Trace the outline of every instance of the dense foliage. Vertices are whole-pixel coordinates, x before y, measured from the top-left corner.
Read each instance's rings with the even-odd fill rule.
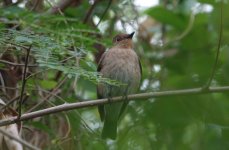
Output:
[[[65,0],[70,2],[65,8],[56,9],[64,1],[52,0],[18,0],[10,3],[9,0],[2,0],[0,4],[0,49],[1,59],[19,64],[24,64],[27,51],[27,47],[31,46],[31,51],[29,57],[29,66],[27,71],[26,94],[23,104],[23,112],[29,112],[46,108],[61,104],[82,101],[90,99],[96,99],[96,83],[101,82],[118,85],[122,83],[102,78],[96,71],[97,65],[96,60],[104,50],[112,45],[112,37],[119,32],[129,33],[135,30],[134,45],[135,49],[141,60],[143,70],[142,85],[139,92],[145,92],[171,90],[201,87],[205,86],[209,80],[212,72],[220,39],[219,32],[222,27],[220,54],[211,86],[224,86],[229,85],[229,53],[228,49],[229,29],[229,2],[225,0],[160,0],[159,5],[145,8],[138,6],[134,0],[96,0],[92,1],[82,0]],[[211,93],[199,95],[183,95],[167,97],[151,98],[144,101],[131,101],[123,119],[119,126],[118,139],[114,141],[110,140],[102,140],[100,136],[102,127],[96,107],[92,107],[54,114],[30,120],[23,122],[22,138],[40,148],[50,150],[62,149],[66,150],[81,149],[128,149],[132,150],[149,149],[170,150],[199,149],[213,150],[218,149],[223,150],[229,149],[229,93]],[[20,95],[22,72],[22,67],[9,65],[1,60],[0,69],[8,73],[6,84],[6,92],[1,93],[1,97],[5,101],[16,98]],[[14,59],[6,59],[2,57],[5,53]],[[221,8],[223,13],[221,17]]]

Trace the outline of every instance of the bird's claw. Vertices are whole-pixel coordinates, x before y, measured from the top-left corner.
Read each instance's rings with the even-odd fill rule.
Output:
[[[128,99],[128,98],[127,94],[126,94],[122,96],[122,99],[125,101],[129,100]]]
[[[110,105],[112,101],[112,97],[108,97],[108,102]]]

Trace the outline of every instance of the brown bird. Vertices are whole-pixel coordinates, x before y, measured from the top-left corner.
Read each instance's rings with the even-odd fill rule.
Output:
[[[100,59],[97,71],[101,73],[103,77],[118,81],[125,84],[119,86],[115,86],[103,83],[98,84],[97,88],[97,92],[98,98],[108,98],[110,99],[115,96],[127,96],[128,94],[135,93],[139,90],[140,83],[142,72],[141,65],[139,59],[137,55],[133,49],[133,44],[132,39],[134,32],[130,34],[118,34],[113,38],[113,42],[114,46],[104,53]],[[98,108],[101,120],[104,121],[104,124],[102,132],[102,138],[106,138],[115,139],[117,135],[117,125],[119,120],[127,105],[127,101],[121,102],[103,105],[100,105]]]

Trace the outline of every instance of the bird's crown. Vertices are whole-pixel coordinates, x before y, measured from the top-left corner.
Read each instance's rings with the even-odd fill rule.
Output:
[[[135,32],[130,33],[132,34],[120,34],[116,35],[113,39],[113,43],[118,43],[124,40],[129,39],[131,40]]]

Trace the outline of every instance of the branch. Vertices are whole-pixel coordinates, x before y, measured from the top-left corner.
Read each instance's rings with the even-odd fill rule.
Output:
[[[221,44],[222,38],[222,32],[223,26],[222,28],[223,24],[223,1],[221,1],[220,14],[220,21],[219,34],[219,38],[217,48],[217,52],[216,57],[212,71],[209,79],[207,83],[207,84],[202,88],[206,90],[207,89],[208,89],[212,81],[216,71],[216,69],[218,62],[220,51]]]
[[[112,3],[112,0],[109,0],[108,4],[104,12],[100,18],[99,22],[97,23],[96,27],[98,27],[98,26],[101,22],[107,12],[110,7]]]
[[[20,98],[18,102],[19,102],[19,106],[18,111],[19,112],[18,117],[19,119],[21,116],[21,111],[22,103],[24,92],[26,80],[26,72],[29,58],[29,54],[32,46],[31,44],[30,46],[27,50],[26,60],[25,61],[25,65],[23,73],[22,86],[20,97]]]
[[[8,101],[7,102],[5,105],[0,106],[0,112],[3,112],[4,109],[9,108],[11,104],[19,98],[21,97],[19,96],[16,97]],[[23,96],[25,95],[27,94],[23,94]]]
[[[50,99],[51,96],[56,95],[57,90],[61,87],[66,80],[67,78],[67,76],[65,76],[64,79],[59,82],[55,87],[56,88],[53,88],[49,94],[42,100],[27,111],[28,112],[30,112],[34,110],[42,104],[49,99]]]
[[[59,1],[61,2],[56,5],[58,6],[55,6],[49,9],[48,12],[48,13],[53,14],[59,13],[59,10],[63,11],[65,9],[71,5],[75,0],[65,0],[63,1]]]
[[[26,46],[15,43],[8,41],[3,41],[3,43],[6,43],[14,46],[17,47],[17,46],[23,48],[24,49],[28,49],[28,47]]]
[[[41,150],[39,148],[35,147],[29,143],[23,140],[18,138],[7,132],[2,129],[0,129],[0,133],[8,137],[13,140],[14,140],[23,145],[33,150]]]
[[[31,9],[31,11],[40,11],[38,10],[42,9],[43,5],[43,1],[39,0],[37,0],[34,2],[33,2],[32,6],[33,5]]]
[[[93,4],[92,4],[85,17],[83,21],[83,22],[85,25],[88,21],[95,7],[99,1],[100,0],[95,0]]]
[[[12,0],[3,0],[4,4],[4,6],[11,6],[9,5],[13,4]]]
[[[64,111],[68,111],[69,110],[82,108],[95,106],[105,104],[123,101],[123,96],[118,96],[120,97],[113,97],[111,101],[106,98],[86,101],[73,103],[67,103],[53,107],[41,110],[23,114],[20,118],[14,117],[13,117],[6,119],[0,121],[0,126],[4,126],[18,122],[27,120],[47,115]],[[168,96],[187,95],[193,95],[209,93],[219,93],[228,92],[229,90],[229,86],[224,86],[222,87],[210,87],[209,90],[202,90],[202,88],[185,89],[181,90],[164,91],[158,92],[153,92],[137,94],[128,95],[127,98],[129,100],[145,100],[149,98],[163,97]]]
[[[189,22],[187,26],[184,30],[183,32],[182,30],[182,33],[173,39],[172,39],[169,41],[165,43],[163,43],[163,47],[167,47],[173,43],[177,41],[179,41],[189,34],[191,30],[193,27],[195,19],[195,13],[193,12],[192,11],[189,18]]]
[[[25,64],[21,64],[15,63],[8,61],[4,60],[0,60],[0,64],[1,63],[14,66],[25,66]],[[28,64],[27,67],[37,67],[40,65],[32,64]]]

